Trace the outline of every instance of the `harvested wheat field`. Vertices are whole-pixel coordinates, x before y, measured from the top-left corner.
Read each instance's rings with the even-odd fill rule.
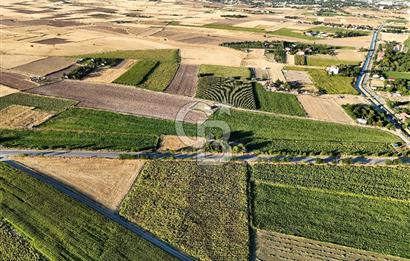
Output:
[[[287,82],[296,82],[302,85],[313,85],[313,83],[309,76],[308,72],[304,71],[298,71],[288,70],[284,70],[284,72],[283,72]]]
[[[257,235],[257,250],[256,252],[257,260],[271,261],[288,260],[308,261],[319,260],[330,260],[334,261],[359,260],[377,261],[381,260],[388,261],[395,261],[404,260],[399,258],[362,250],[352,248],[334,244],[284,234],[262,230],[258,230]]]
[[[319,97],[315,97],[308,95],[299,95],[298,98],[299,101],[310,118],[324,121],[340,123],[349,124],[355,124],[355,122],[351,119],[340,105],[332,99],[328,99]]]
[[[8,95],[11,94],[18,92],[18,90],[5,86],[1,84],[0,85],[0,97],[3,97]]]
[[[108,69],[104,69],[100,71],[99,71],[95,74],[90,75],[83,81],[91,82],[110,83],[116,80],[117,79],[131,68],[136,62],[136,60],[125,60],[121,62],[121,63],[114,67]]]
[[[39,125],[47,120],[53,116],[51,113],[37,110],[33,107],[24,106],[18,105],[12,105],[0,110],[0,128],[8,129],[21,128],[31,128]]]
[[[116,112],[171,120],[175,120],[179,111],[185,106],[196,101],[195,99],[186,97],[157,92],[150,91],[138,88],[105,83],[92,83],[80,81],[75,81],[66,80],[32,89],[29,92],[42,95],[59,97],[79,101],[78,106],[82,107],[106,110]],[[207,116],[204,112],[192,111],[186,115],[185,121],[193,123],[202,122],[206,120]]]
[[[54,178],[59,181],[68,185],[81,192],[110,209],[116,210],[124,197],[128,192],[143,165],[143,161],[137,160],[104,159],[92,158],[74,158],[52,157],[15,157],[14,159],[35,170]]]
[[[58,57],[50,57],[43,59],[39,60],[23,65],[13,68],[15,70],[32,75],[39,76],[44,76],[50,74],[54,72],[59,71],[71,66],[75,63],[77,59],[76,58]]]
[[[19,90],[24,90],[32,88],[38,86],[37,84],[31,81],[30,80],[27,76],[18,73],[12,72],[0,71],[0,84]]]
[[[195,96],[198,79],[199,66],[195,65],[191,65],[181,64],[178,70],[171,83],[167,88],[165,92],[173,94],[182,95],[191,97]]]
[[[10,54],[12,55],[5,54],[1,54],[0,61],[0,68],[5,69],[9,69],[22,65],[38,60],[45,58],[45,56],[40,56],[24,55]]]
[[[164,135],[160,137],[162,138],[161,139],[159,151],[177,151],[183,149],[189,148],[198,149],[202,148],[205,144],[206,143],[206,139],[205,138],[197,137],[183,137],[182,136],[183,140],[178,136],[172,135]]]

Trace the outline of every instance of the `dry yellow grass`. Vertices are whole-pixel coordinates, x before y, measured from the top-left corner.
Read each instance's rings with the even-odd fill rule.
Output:
[[[18,90],[5,86],[1,84],[0,85],[0,97],[3,97],[8,95],[11,94],[18,92]]]
[[[0,128],[10,129],[19,128],[31,128],[39,125],[47,120],[54,115],[52,113],[37,110],[36,111],[34,107],[30,107],[18,105],[12,105],[5,108],[0,111]]]
[[[72,187],[78,191],[86,195],[110,209],[116,210],[125,196],[128,192],[143,165],[143,161],[137,160],[104,159],[94,158],[73,158],[51,157],[14,157],[14,159],[35,170],[54,178],[59,181]]]
[[[355,124],[351,117],[349,117],[340,105],[332,99],[328,99],[319,97],[315,97],[307,95],[299,95],[298,98],[303,107],[310,118],[320,120],[339,123],[350,124]]]
[[[173,151],[177,151],[186,148],[190,148],[199,149],[203,147],[206,141],[206,139],[197,137],[187,137],[182,141],[178,136],[170,135],[165,135],[161,137],[161,142],[159,150],[162,151],[166,151],[168,150]]]

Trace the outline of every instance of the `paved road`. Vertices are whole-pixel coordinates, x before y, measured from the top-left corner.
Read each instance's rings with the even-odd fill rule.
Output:
[[[75,151],[53,150],[36,150],[14,149],[0,149],[0,159],[7,160],[7,158],[11,156],[26,155],[33,156],[66,157],[95,158],[113,158],[111,159],[119,158],[121,154],[138,155],[145,158],[156,159],[173,157],[176,159],[193,159],[219,160],[222,156],[219,154],[207,154],[207,155],[195,153],[181,153],[177,154],[156,152],[136,152],[132,153],[124,152],[110,152],[88,151]],[[263,160],[271,161],[276,160],[286,160],[295,163],[313,163],[320,157],[300,156],[291,157],[287,156],[280,156],[258,155],[249,153],[247,154],[240,154],[234,155],[232,159],[238,161],[245,161],[249,162]],[[395,159],[391,157],[366,157],[358,156],[356,157],[350,157],[353,163],[371,165],[383,165],[386,160]],[[333,162],[340,158],[332,157],[323,158],[325,163]],[[405,162],[410,162],[410,158],[401,158]]]
[[[375,91],[368,87],[368,81],[370,77],[370,71],[373,65],[373,59],[376,53],[376,45],[378,40],[378,36],[383,26],[382,24],[373,34],[369,51],[367,55],[358,77],[356,81],[355,87],[363,96],[367,97],[376,108],[381,112],[385,113],[392,124],[396,127],[398,136],[403,139],[406,144],[410,144],[410,138],[409,134],[405,130],[405,128],[401,122],[396,117],[394,111],[389,108],[383,98],[378,95]]]
[[[17,169],[22,171],[46,184],[50,185],[61,192],[67,195],[75,200],[80,202],[104,216],[122,226],[135,234],[140,237],[148,241],[159,248],[180,260],[187,261],[193,260],[192,258],[182,253],[176,249],[172,247],[166,243],[158,239],[138,226],[126,220],[116,213],[111,210],[104,207],[82,194],[78,193],[70,188],[50,177],[42,174],[38,172],[32,170],[21,164],[11,160],[3,160],[3,162]]]

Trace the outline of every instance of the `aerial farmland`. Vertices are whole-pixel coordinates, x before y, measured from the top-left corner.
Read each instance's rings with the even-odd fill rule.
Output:
[[[2,0],[0,7],[0,260],[184,260],[258,260],[262,261],[291,260],[410,260],[410,6],[408,1],[316,0],[261,1],[251,0],[136,0],[27,0]]]

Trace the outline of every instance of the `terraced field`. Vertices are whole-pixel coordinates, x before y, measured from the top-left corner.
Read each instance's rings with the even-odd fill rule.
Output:
[[[253,168],[256,188],[254,205],[255,213],[255,224],[257,228],[351,247],[383,254],[409,258],[409,251],[410,243],[407,239],[410,235],[410,222],[408,215],[410,210],[409,195],[409,183],[410,167],[337,166],[273,164],[256,164]]]
[[[11,225],[17,227],[32,241],[32,245],[42,254],[51,260],[118,260],[122,259],[129,260],[173,260],[171,257],[146,241],[138,237],[119,225],[107,219],[96,212],[72,199],[51,187],[28,175],[12,168],[0,162],[0,188],[3,193],[1,198],[0,213]]]
[[[146,163],[129,194],[124,201],[120,210],[120,214],[157,236],[196,258],[203,260],[248,260],[248,222],[246,184],[246,166],[242,164],[231,163],[222,165],[201,165],[191,161],[153,161]]]
[[[205,76],[200,78],[199,80],[196,97],[210,100],[238,107],[250,109],[256,109],[257,107],[253,92],[253,87],[252,83],[233,79],[231,78],[225,78],[209,76]]]

